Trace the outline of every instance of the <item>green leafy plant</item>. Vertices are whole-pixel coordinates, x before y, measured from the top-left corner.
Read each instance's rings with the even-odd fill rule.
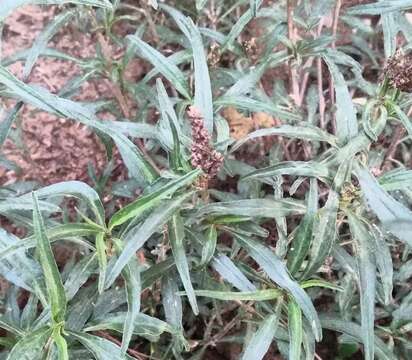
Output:
[[[207,359],[217,347],[241,344],[241,350],[231,355],[242,360],[262,360],[269,351],[293,360],[324,357],[346,359],[357,353],[368,359],[407,359],[411,357],[412,301],[410,294],[412,232],[410,148],[412,129],[410,119],[412,58],[408,53],[412,31],[408,16],[412,1],[394,0],[344,2],[331,0],[243,1],[202,1],[136,2],[115,0],[20,1],[2,0],[0,22],[22,5],[58,5],[58,13],[35,39],[32,47],[0,61],[0,96],[7,108],[0,123],[0,143],[2,147],[25,106],[83,124],[95,132],[105,146],[109,164],[99,177],[97,169],[90,169],[92,186],[83,181],[66,181],[46,186],[20,181],[0,187],[0,215],[25,233],[20,238],[8,229],[0,229],[0,274],[8,284],[0,320],[0,359],[183,359]],[[82,73],[56,94],[29,82],[34,65],[43,56],[76,63]],[[51,39],[68,24],[85,27],[96,40],[96,57],[78,58],[47,46]],[[112,100],[86,104],[74,99],[81,85],[91,79],[110,82]],[[262,111],[273,120],[271,126],[262,126],[238,139],[230,135],[234,126],[243,126]],[[128,64],[137,57],[149,70],[135,83],[125,76]],[[128,174],[128,180],[111,180],[116,152]],[[226,108],[236,109],[243,122],[235,124],[223,115]],[[62,262],[57,255],[63,244],[71,249],[71,257]],[[8,68],[17,61],[25,65],[20,78]],[[14,171],[18,167],[0,153],[0,165]],[[115,28],[117,24],[127,24],[128,36],[122,36]],[[76,207],[70,208],[64,198],[75,198]],[[102,120],[103,110],[118,120]],[[110,47],[121,49],[121,56],[114,57]]]

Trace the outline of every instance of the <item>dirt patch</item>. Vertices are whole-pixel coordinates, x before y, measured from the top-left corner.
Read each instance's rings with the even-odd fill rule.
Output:
[[[17,172],[0,168],[0,180],[2,184],[12,183],[17,180],[35,180],[42,183],[47,184],[76,179],[84,181],[88,180],[87,169],[89,162],[97,169],[101,169],[106,161],[105,150],[97,136],[84,126],[70,120],[57,118],[57,117],[25,105],[20,114],[20,125],[15,127],[21,128],[21,133],[12,134],[12,140],[7,140],[3,148],[3,154],[10,160],[14,161],[22,171]],[[36,37],[59,10],[57,7],[26,6],[20,8],[8,17],[5,23],[2,51],[2,60],[22,50],[30,48]],[[57,93],[71,79],[80,73],[78,66],[73,62],[52,58],[40,57],[36,63],[30,76],[28,82],[45,88],[52,93]],[[93,57],[96,51],[95,42],[89,35],[85,35],[69,26],[64,28],[54,37],[49,46],[83,59]],[[105,82],[92,80],[83,84],[75,99],[79,101],[94,101],[112,97]],[[19,61],[8,67],[21,80],[24,63]],[[3,101],[3,106],[7,109],[11,107],[13,103]],[[139,72],[139,68],[136,65],[131,71]]]

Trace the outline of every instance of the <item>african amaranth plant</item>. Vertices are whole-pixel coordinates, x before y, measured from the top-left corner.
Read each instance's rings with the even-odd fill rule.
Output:
[[[7,291],[2,301],[0,359],[239,359],[246,360],[273,359],[412,359],[412,298],[408,281],[412,274],[412,187],[411,154],[412,73],[410,0],[351,1],[331,0],[196,0],[152,1],[104,0],[0,0],[0,23],[22,5],[56,6],[56,15],[28,48],[0,61],[0,88],[3,110],[0,125],[0,145],[12,132],[14,141],[24,107],[81,123],[95,132],[107,149],[107,168],[92,171],[91,186],[82,181],[66,181],[42,187],[32,182],[1,183],[0,212],[5,228],[0,230],[0,269]],[[70,62],[80,68],[79,74],[55,94],[29,81],[36,62],[44,56]],[[60,33],[71,27],[96,39],[95,58],[79,58],[49,46]],[[87,103],[75,100],[83,83],[103,80],[110,85],[109,94],[101,101]],[[137,59],[146,71],[137,81],[124,76],[129,64]],[[122,181],[112,176],[113,162],[120,157],[129,177]],[[19,61],[24,65],[23,74],[13,73],[8,66]],[[14,168],[15,164],[0,154],[0,166]],[[66,198],[75,198],[75,206],[70,206]],[[59,256],[63,245],[69,256]],[[266,116],[270,125],[259,120]]]

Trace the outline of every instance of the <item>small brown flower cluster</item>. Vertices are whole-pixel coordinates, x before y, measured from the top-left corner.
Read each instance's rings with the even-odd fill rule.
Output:
[[[389,58],[386,65],[384,69],[384,73],[388,79],[391,86],[401,91],[406,92],[412,92],[412,54],[404,54],[403,50],[398,50],[393,56]]]
[[[204,118],[196,107],[192,106],[188,108],[187,114],[191,122],[192,130],[192,135],[191,162],[193,167],[202,169],[208,177],[209,179],[215,177],[223,163],[223,155],[212,148],[210,144],[211,137],[204,126]]]

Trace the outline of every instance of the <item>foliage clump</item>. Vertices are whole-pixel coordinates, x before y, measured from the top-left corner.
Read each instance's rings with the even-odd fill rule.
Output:
[[[0,304],[0,359],[14,360],[29,359],[222,359],[260,360],[265,358],[304,359],[347,359],[353,357],[390,360],[412,358],[412,298],[410,294],[412,231],[411,108],[412,77],[410,1],[260,0],[133,1],[125,0],[1,0],[0,13],[2,41],[15,32],[6,19],[23,5],[54,6],[55,13],[29,48],[1,58],[0,75],[1,120],[0,125],[0,166],[16,176],[13,182],[0,181],[0,273],[6,289]],[[18,166],[4,149],[12,142],[24,148],[24,120],[37,112],[84,125],[98,137],[107,158],[103,167],[88,166],[89,178],[43,184],[17,180]],[[47,89],[30,80],[36,64],[45,58],[71,64],[79,71],[59,89]],[[61,35],[85,36],[96,41],[92,55],[72,54],[57,45]],[[90,83],[104,84],[106,91],[97,101],[83,100],[80,89]],[[23,73],[14,70],[20,64]]]

